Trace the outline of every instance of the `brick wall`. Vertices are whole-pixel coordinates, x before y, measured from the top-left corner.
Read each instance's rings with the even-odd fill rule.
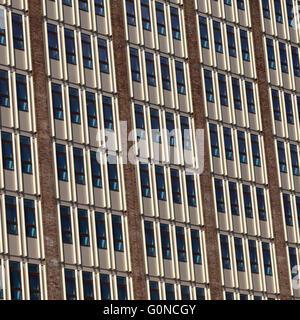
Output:
[[[48,299],[52,300],[63,299],[62,288],[61,268],[59,262],[58,227],[55,200],[55,184],[54,177],[52,148],[50,139],[49,114],[47,98],[45,64],[43,34],[41,0],[28,0],[28,12],[30,27],[30,38],[32,61],[32,71],[34,90],[34,99],[36,115],[38,159],[40,177],[40,183],[42,212],[45,250],[45,259],[47,279],[47,285]]]

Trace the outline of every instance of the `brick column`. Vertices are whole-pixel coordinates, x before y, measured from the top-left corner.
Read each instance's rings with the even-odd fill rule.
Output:
[[[194,114],[195,129],[205,129],[204,166],[204,170],[200,177],[202,203],[202,207],[204,219],[205,229],[206,248],[208,268],[210,293],[213,300],[219,300],[223,299],[221,277],[221,271],[217,238],[215,211],[211,173],[209,154],[208,133],[206,128],[205,109],[201,79],[199,46],[197,37],[196,14],[194,0],[183,0],[186,35],[186,40],[188,51],[188,59],[190,75],[190,79],[192,95],[192,99]]]
[[[289,283],[289,272],[285,241],[284,236],[284,229],[280,198],[279,179],[278,174],[276,154],[273,132],[272,115],[272,107],[269,102],[268,95],[268,84],[267,80],[265,59],[262,28],[261,21],[261,15],[260,4],[258,0],[251,0],[250,2],[251,20],[252,30],[255,53],[255,57],[259,95],[259,99],[261,111],[262,125],[262,130],[264,141],[265,154],[268,178],[268,187],[270,198],[271,210],[273,227],[275,248],[279,283],[280,297],[282,299],[291,299],[291,295]]]
[[[39,174],[43,225],[44,237],[45,261],[46,267],[48,300],[54,300],[63,299],[61,269],[59,262],[58,227],[57,218],[57,209],[55,203],[55,185],[53,163],[52,145],[50,138],[49,115],[46,84],[45,62],[43,34],[42,9],[41,0],[28,0],[28,12],[30,28],[30,36],[32,63],[32,71],[34,90],[34,98],[36,117],[37,143],[38,153]]]
[[[147,299],[146,281],[144,259],[142,232],[141,227],[142,227],[138,201],[135,166],[129,163],[123,166],[124,176],[126,191],[126,198],[127,214],[129,234],[130,251],[132,272],[133,288],[135,300],[143,300]],[[130,109],[129,80],[126,55],[126,45],[125,32],[126,24],[124,19],[123,10],[123,0],[110,0],[110,4],[112,31],[113,46],[114,52],[115,74],[116,79],[120,121],[127,121],[127,137],[131,128],[133,128]],[[134,142],[128,141],[128,151]]]

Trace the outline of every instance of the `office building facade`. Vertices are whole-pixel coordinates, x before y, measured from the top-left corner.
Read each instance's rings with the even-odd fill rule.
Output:
[[[300,194],[299,166],[300,118],[300,82],[298,2],[293,0],[32,0],[0,0],[0,120],[1,140],[0,299],[71,299],[120,300],[143,299],[166,300],[208,300],[212,299],[245,300],[298,299],[300,295],[296,279],[299,260]]]

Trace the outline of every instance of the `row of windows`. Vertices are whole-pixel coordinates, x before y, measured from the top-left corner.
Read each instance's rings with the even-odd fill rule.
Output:
[[[243,10],[245,9],[245,5],[244,0],[237,0],[235,1],[238,9]],[[232,5],[232,1],[230,0],[224,0],[224,4],[227,5],[231,6]]]
[[[171,233],[175,230],[177,253],[177,257],[178,261],[184,262],[188,262],[188,255],[189,251],[188,248],[191,248],[192,259],[194,264],[201,264],[202,262],[200,240],[200,235],[199,230],[195,229],[185,230],[185,228],[180,226],[175,226],[175,229],[168,224],[160,223],[160,242],[161,251],[163,259],[172,259],[172,247],[171,240],[173,237]],[[147,256],[152,257],[156,257],[157,253],[156,244],[156,232],[154,228],[156,229],[155,224],[151,221],[144,221],[144,226],[146,245],[146,252]],[[187,236],[190,240],[185,240]],[[186,241],[189,245],[187,247]]]
[[[181,61],[177,60],[173,61],[173,60],[169,61],[167,57],[160,56],[160,69],[162,85],[163,89],[167,90],[171,90],[172,86],[171,83],[172,80],[173,68],[175,68],[176,81],[177,91],[180,94],[185,94],[186,92],[184,65]],[[145,51],[145,69],[147,77],[147,84],[151,86],[157,86],[156,73],[155,69],[156,62],[155,64],[156,57],[150,52]],[[130,55],[131,75],[132,81],[141,82],[141,73],[139,51],[131,46],[130,48]]]
[[[180,16],[179,18],[180,10],[174,6],[166,7],[166,5],[160,2],[155,1],[155,9],[156,25],[158,34],[163,36],[167,35],[167,25],[166,21],[165,8],[169,11],[170,17],[170,22],[172,30],[172,35],[173,39],[179,40],[181,39],[180,24]],[[138,1],[130,0],[126,0],[126,6],[127,22],[129,25],[136,26],[136,16],[135,12],[139,2],[140,4],[141,16],[143,29],[146,30],[151,31],[151,24],[152,0],[136,0]]]
[[[235,300],[236,297],[238,301],[239,300],[266,300],[262,298],[264,297],[263,296],[255,294],[251,295],[251,298],[253,299],[249,299],[249,295],[248,294],[244,294],[240,293],[239,294],[228,291],[226,291],[225,294],[225,299],[228,300]],[[271,297],[267,297],[267,300],[275,300],[275,298]]]
[[[229,80],[229,77],[224,74],[220,73],[214,73],[214,77],[211,70],[204,69],[204,80],[205,84],[206,100],[212,103],[215,101],[214,94],[214,84],[218,88],[219,92],[219,101],[222,106],[227,106],[231,104],[228,95],[228,90],[227,88],[228,84],[233,96],[233,105],[235,109],[242,110],[243,103],[247,103],[247,108],[249,113],[256,113],[255,102],[255,95],[256,88],[251,81],[242,81],[243,85],[242,90],[240,85],[241,81],[237,78],[231,76],[231,84]],[[244,96],[246,97],[246,102],[242,101]],[[245,94],[242,93],[245,92]]]
[[[213,30],[213,36],[215,48],[215,51],[219,53],[223,53],[224,51],[223,47],[222,26],[220,22],[215,20],[210,20],[203,16],[199,16],[199,25],[201,44],[203,48],[209,49],[210,45],[209,45],[211,37],[208,30]],[[236,36],[235,34],[236,32],[234,27],[230,25],[226,25],[226,33],[227,37],[228,49],[229,56],[236,58],[237,57]],[[250,61],[250,53],[248,41],[248,31],[241,29],[239,31],[239,36],[241,48],[242,59],[245,61]]]
[[[108,130],[114,130],[113,109],[113,102],[111,97],[102,95],[98,96],[95,92],[85,91],[85,99],[82,98],[81,90],[70,86],[68,89],[65,88],[60,84],[53,82],[51,84],[51,96],[52,100],[53,114],[54,118],[59,120],[63,120],[66,113],[63,106],[66,105],[65,93],[67,94],[68,98],[70,119],[72,123],[79,124],[82,122],[81,108],[85,103],[86,109],[88,127],[98,128],[98,118],[99,112],[102,116],[104,128]],[[101,99],[102,108],[98,108],[99,103],[98,99],[100,96]]]
[[[90,1],[86,0],[61,0],[61,1],[62,4],[68,6],[73,6],[73,1],[75,1],[79,4],[78,5],[79,10],[85,11],[87,12],[91,10],[90,3],[91,2],[91,4],[94,3],[94,7],[95,13],[96,15],[103,16],[105,15],[104,6],[104,0],[96,0]],[[60,1],[60,0],[48,0],[53,2],[57,1]]]
[[[300,77],[299,51],[298,47],[287,45],[286,43],[282,42],[277,42],[270,38],[266,38],[266,43],[268,62],[269,68],[272,69],[276,70],[276,56],[277,50],[280,50],[279,51],[279,59],[282,73],[284,73],[288,74],[289,72],[289,66],[288,61],[292,61],[293,73],[295,77]],[[277,49],[274,48],[277,47],[279,48]],[[274,44],[275,41],[275,46]]]
[[[258,214],[259,220],[266,221],[267,219],[267,208],[265,202],[265,192],[263,188],[257,187],[252,187],[246,184],[240,185],[234,182],[230,181],[227,184],[224,180],[224,188],[228,189],[229,193],[230,209],[232,215],[239,215],[242,208],[244,209],[244,213],[247,218],[253,218],[255,210]],[[216,207],[218,212],[225,213],[226,211],[225,207],[226,207],[223,188],[223,180],[215,178],[214,182],[215,188]]]
[[[14,170],[15,166],[14,161],[15,161],[14,154],[14,145],[13,138],[12,134],[8,132],[2,131],[1,133],[2,151],[2,155],[3,169]],[[31,141],[30,137],[20,135],[18,138],[20,145],[21,164],[22,172],[25,173],[32,174],[33,170],[31,150]]]
[[[28,105],[27,82],[27,78],[24,74],[15,73],[15,81],[16,95],[18,110],[25,111],[29,110],[28,109]],[[5,70],[0,70],[0,106],[9,107],[11,103],[10,102],[10,83],[9,79],[13,78],[11,74],[9,74],[9,72]]]
[[[86,170],[85,165],[85,150],[80,148],[76,148],[72,148],[73,159],[73,163],[75,182],[82,185],[86,185],[86,179],[85,175]],[[68,159],[66,151],[66,146],[61,144],[56,143],[56,152],[57,170],[58,180],[64,181],[68,181],[69,174],[68,173]],[[101,166],[97,158],[97,152],[93,151],[89,152],[91,174],[93,186],[98,188],[102,188],[102,179]],[[116,158],[109,158],[107,162],[107,173],[109,184],[110,190],[117,191],[119,190],[119,182]]]
[[[156,165],[154,166],[156,185],[156,191],[158,200],[167,200],[167,194],[166,183],[169,175],[165,175],[165,170],[167,170],[166,172],[170,172],[172,192],[172,202],[174,203],[181,204],[183,199],[182,192],[182,183],[183,178],[181,172],[175,168],[171,168],[170,170],[165,169],[163,166]],[[147,197],[151,197],[151,187],[149,169],[149,165],[145,163],[140,163],[139,167],[140,171],[140,178],[141,190],[142,196]],[[187,202],[189,206],[197,206],[196,195],[196,191],[195,184],[194,175],[186,173],[185,178],[187,197]]]
[[[234,244],[234,253],[231,255],[235,257],[237,271],[245,271],[246,266],[244,250],[243,239],[235,236],[232,240]],[[249,261],[250,265],[250,269],[252,273],[259,273],[259,261],[257,241],[248,239],[247,241],[248,245]],[[226,235],[220,234],[220,244],[221,250],[222,264],[224,269],[231,269],[231,257],[230,251],[231,244],[229,244],[228,236]],[[273,274],[272,267],[271,250],[270,252],[271,245],[267,242],[259,242],[259,247],[262,252],[264,271],[265,275],[271,276]]]
[[[90,34],[80,33],[81,44],[82,60],[83,66],[84,68],[93,69],[93,62],[97,57],[94,56],[94,52],[93,47],[97,47],[98,49],[98,60],[100,72],[109,73],[109,66],[108,49],[107,40],[100,38],[94,38],[92,35],[92,41]],[[67,63],[73,64],[77,64],[76,51],[79,44],[76,40],[76,31],[70,29],[64,28],[65,49],[66,59]],[[48,23],[47,25],[49,57],[52,59],[59,60],[60,58],[60,50],[57,26],[53,24]]]
[[[25,282],[28,283],[29,289],[29,296],[30,300],[41,300],[41,278],[40,265],[31,263],[24,264],[17,261],[10,260],[8,263],[9,271],[9,285],[5,285],[4,287],[6,290],[6,294],[10,294],[11,300],[20,300],[25,299]],[[4,292],[3,287],[0,290],[0,299],[4,299]],[[0,265],[1,271],[4,271],[4,268],[0,261]],[[27,278],[26,282],[23,277]]]
[[[260,139],[258,135],[254,134],[250,134],[240,130],[233,130],[234,134],[232,138],[232,129],[229,127],[223,126],[224,149],[226,160],[234,160],[235,151],[233,146],[237,146],[239,155],[239,159],[240,163],[248,164],[247,150],[249,150],[248,141],[251,141],[252,160],[253,166],[261,166],[260,145]],[[213,123],[210,123],[209,125],[212,157],[220,157],[220,153],[219,140],[218,134],[220,127]]]
[[[96,234],[97,248],[100,249],[108,249],[108,242],[107,238],[112,233],[114,250],[120,252],[124,251],[123,226],[123,220],[121,216],[114,214],[112,214],[109,219],[108,216],[102,212],[96,211],[92,214],[89,214],[87,210],[83,209],[77,208],[77,215],[73,210],[73,215],[70,209],[70,207],[61,205],[60,208],[61,234],[63,243],[69,244],[73,244],[74,233],[75,213],[78,227],[79,241],[81,246],[90,246],[92,241],[91,239],[91,235]],[[107,220],[111,219],[111,232],[109,229]],[[90,224],[95,228],[95,232],[90,232]],[[93,223],[90,221],[94,220]]]

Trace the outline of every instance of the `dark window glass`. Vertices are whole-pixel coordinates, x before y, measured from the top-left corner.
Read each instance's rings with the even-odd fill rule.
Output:
[[[180,288],[181,286],[181,299],[184,300],[190,300],[190,290],[188,286],[181,285]]]
[[[39,267],[37,264],[28,264],[29,285],[30,293],[30,300],[41,300],[40,284]]]
[[[103,108],[104,124],[104,128],[107,130],[114,130],[113,119],[112,106],[112,102],[111,97],[103,96],[102,97]]]
[[[274,0],[275,13],[276,19],[277,22],[282,23],[283,21],[282,15],[281,2],[280,0]]]
[[[292,278],[296,275],[298,275],[292,272],[293,267],[297,265],[298,265],[297,260],[296,252],[296,248],[290,247],[289,248],[289,259],[290,263],[291,277]]]
[[[178,93],[183,94],[185,94],[185,83],[184,74],[183,63],[178,61],[175,61],[176,76],[177,84],[177,89]]]
[[[69,29],[64,29],[65,38],[66,54],[67,63],[76,64],[76,59],[75,46],[74,31]]]
[[[2,131],[1,133],[2,145],[2,149],[3,165],[3,169],[7,169],[12,170],[14,169],[13,150],[12,139],[12,134],[7,132]]]
[[[61,224],[62,237],[63,243],[67,243],[71,244],[72,242],[72,232],[71,219],[70,208],[66,206],[60,206]]]
[[[117,165],[114,163],[108,163],[108,168],[109,186],[110,190],[114,191],[118,191],[119,189],[118,178]]]
[[[0,105],[2,106],[9,107],[9,91],[8,76],[8,72],[4,70],[0,70]]]
[[[83,58],[83,66],[86,68],[92,69],[93,67],[92,53],[90,36],[85,34],[81,33],[82,52]]]
[[[272,39],[266,38],[267,50],[268,58],[269,68],[274,69],[276,69],[275,57],[273,41]]]
[[[205,85],[206,93],[206,100],[209,102],[214,102],[213,84],[212,79],[212,75],[211,71],[207,70],[204,70]]]
[[[236,183],[233,182],[229,182],[229,191],[230,195],[231,209],[231,213],[234,215],[239,215],[238,197],[237,192],[237,188]]]
[[[83,286],[84,296],[84,300],[94,300],[93,285],[93,276],[91,272],[82,271]]]
[[[260,220],[266,220],[266,213],[264,197],[264,190],[261,188],[256,188],[257,202],[259,217]]]
[[[20,144],[21,158],[22,172],[25,173],[31,174],[32,172],[32,166],[31,151],[31,147],[30,138],[25,136],[20,136]]]
[[[98,39],[98,51],[99,59],[100,71],[105,73],[109,73],[109,65],[108,58],[107,45],[107,41],[103,39],[99,38]]]
[[[136,81],[140,82],[140,70],[139,61],[138,50],[133,48],[130,48],[130,57],[131,69],[132,81]]]
[[[293,175],[299,175],[299,166],[298,155],[297,146],[292,144],[290,144],[290,152],[292,165]]]
[[[165,114],[166,122],[166,127],[168,131],[168,142],[170,146],[175,146],[175,139],[176,139],[174,130],[175,130],[174,120],[174,116],[173,113],[166,112]]]
[[[218,74],[218,78],[219,88],[220,99],[221,105],[228,106],[227,89],[226,83],[226,79],[225,75],[221,74]]]
[[[292,52],[293,68],[294,72],[294,76],[299,77],[300,77],[300,71],[299,56],[298,49],[299,48],[291,46],[293,47],[291,47]]]
[[[140,179],[142,192],[142,196],[145,197],[151,197],[150,190],[149,172],[148,168],[148,164],[146,164],[140,163]]]
[[[96,109],[95,94],[90,92],[86,91],[86,104],[87,108],[88,124],[91,127],[97,127],[97,122]]]
[[[126,6],[127,20],[127,24],[135,26],[136,24],[135,18],[135,14],[134,1],[132,0],[126,0]]]
[[[162,57],[162,56],[160,57],[161,67],[162,81],[163,85],[163,89],[170,90],[171,90],[170,78],[169,67],[169,63],[168,58]]]
[[[127,288],[126,279],[127,278],[118,276],[117,279],[117,286],[118,296],[118,300],[127,300]]]
[[[213,21],[213,28],[214,36],[215,48],[216,52],[223,53],[222,42],[221,27],[219,22],[215,21]]]
[[[48,47],[50,60],[51,59],[59,60],[59,50],[58,43],[57,30],[57,26],[52,24],[47,23],[48,41]]]
[[[184,229],[185,228],[176,226],[176,237],[177,249],[178,259],[179,261],[186,262],[187,261],[186,254],[185,242]]]
[[[234,159],[233,154],[232,138],[231,135],[231,129],[226,127],[223,127],[224,139],[225,149],[226,159],[228,160],[232,160]]]
[[[217,211],[220,212],[225,212],[224,196],[223,193],[223,185],[222,181],[223,180],[215,179],[215,190],[217,206]]]
[[[188,200],[188,205],[191,206],[196,206],[196,199],[195,184],[194,177],[192,174],[188,174],[187,172],[186,177],[186,184]]]
[[[97,15],[104,16],[104,5],[103,0],[94,0],[95,6],[95,14]]]
[[[86,210],[80,209],[78,209],[78,223],[79,229],[80,245],[83,246],[88,246],[90,245],[89,234],[88,218],[88,214]]]
[[[52,94],[52,101],[54,118],[62,120],[63,118],[63,109],[62,96],[62,92],[61,85],[51,82]]]
[[[6,194],[5,199],[5,205],[6,217],[6,221],[7,233],[17,235],[18,233],[18,227],[16,207],[16,198],[11,196],[7,196]]]
[[[9,261],[10,281],[11,299],[14,300],[22,300],[22,293],[21,276],[20,263],[18,262],[13,261]]]
[[[35,214],[35,210],[34,201],[29,199],[24,199],[24,209],[25,221],[26,237],[36,238],[37,234],[36,225]]]
[[[100,284],[101,296],[101,300],[109,300],[111,299],[110,292],[110,282],[109,275],[105,274],[100,274]]]
[[[169,226],[166,224],[160,224],[161,239],[161,243],[163,256],[164,259],[171,259],[171,248],[170,243]]]
[[[293,226],[293,221],[292,210],[290,200],[290,195],[288,194],[283,194],[283,202],[285,217],[285,221],[287,226]]]
[[[74,123],[80,124],[80,113],[79,100],[79,96],[78,89],[77,89],[70,87],[69,88],[69,100],[71,117],[71,121]]]
[[[67,181],[68,179],[67,163],[66,156],[66,148],[65,146],[60,144],[56,144],[56,155],[57,165],[58,179],[60,180]]]
[[[154,235],[153,222],[148,221],[144,221],[145,234],[146,244],[146,248],[147,256],[155,257],[156,256],[155,251],[155,244]]]
[[[180,26],[179,22],[178,9],[174,7],[171,6],[170,9],[171,16],[172,34],[174,39],[180,40]]]
[[[279,42],[280,62],[281,60],[281,71],[284,73],[288,73],[288,65],[287,60],[286,47],[285,43]]]
[[[84,11],[88,11],[88,1],[86,0],[79,0],[79,9]]]
[[[284,143],[280,141],[277,141],[278,156],[279,162],[280,171],[286,173],[287,171],[286,159],[285,154],[285,150]]]
[[[194,229],[191,229],[191,240],[192,246],[193,262],[196,264],[200,264],[202,263],[201,258],[201,253],[200,242],[199,231]]]
[[[155,2],[156,11],[156,15],[157,25],[158,34],[165,35],[166,35],[165,19],[164,14],[164,6],[163,4],[159,2]]]
[[[114,250],[119,251],[124,251],[123,244],[122,225],[121,217],[117,215],[112,215],[112,222],[113,234],[114,246]]]
[[[104,214],[100,212],[95,212],[95,224],[97,240],[97,247],[100,249],[106,249],[107,247],[106,233],[105,222]]]
[[[145,126],[144,113],[143,106],[136,104],[135,105],[135,122],[137,134],[137,138],[145,138]]]
[[[228,237],[224,235],[220,235],[221,248],[222,258],[222,264],[224,269],[231,269],[230,262],[229,248],[228,243]]]
[[[24,46],[23,29],[22,15],[12,13],[12,17],[13,33],[13,39],[14,49],[24,50]]]
[[[233,93],[234,105],[235,109],[241,110],[242,108],[242,104],[240,90],[240,84],[238,79],[236,78],[232,78],[232,85]]]
[[[4,16],[5,12],[4,9],[1,9],[0,12],[0,45],[6,45],[5,26],[5,20]],[[1,294],[1,289],[0,292]]]
[[[166,194],[165,183],[164,172],[164,168],[161,166],[155,165],[156,187],[157,185],[157,195],[159,200],[166,200]]]
[[[70,269],[65,269],[65,280],[66,298],[68,300],[77,300],[76,287],[75,275],[75,271]]]
[[[97,159],[97,152],[93,151],[91,151],[90,154],[91,164],[92,178],[93,186],[98,188],[102,188],[101,168],[99,163]]]
[[[260,156],[259,145],[258,136],[253,134],[251,134],[251,144],[252,148],[253,164],[255,166],[259,166],[261,165],[260,160]]]
[[[245,83],[246,89],[247,105],[249,114],[250,113],[255,113],[255,106],[254,99],[253,86],[252,82],[248,82],[246,81]]]
[[[174,169],[171,169],[171,178],[172,188],[173,202],[176,203],[181,203],[181,196],[180,185],[179,174],[178,170]]]
[[[166,301],[167,300],[175,300],[174,285],[169,283],[165,283]]]
[[[247,163],[247,154],[246,150],[245,133],[242,131],[237,131],[238,139],[239,154],[240,162],[243,163]]]
[[[196,300],[205,300],[205,295],[204,288],[202,288],[196,287]]]
[[[243,250],[243,246],[242,239],[237,237],[234,238],[235,250],[236,260],[237,270],[240,271],[245,271],[244,258]]]
[[[17,95],[17,99],[18,109],[23,111],[27,111],[28,109],[27,89],[27,83],[26,76],[20,74],[16,74],[16,83]]]
[[[243,60],[248,61],[250,61],[250,56],[248,42],[248,36],[247,32],[241,29],[240,30],[240,36],[241,40],[242,54]]]
[[[256,242],[253,240],[249,240],[248,242],[249,252],[250,260],[251,272],[254,273],[259,273],[258,266],[257,253],[256,246]]]
[[[141,0],[141,9],[142,19],[143,29],[148,30],[150,31],[151,29],[150,13],[149,6],[149,0]]]
[[[156,281],[149,281],[150,300],[160,300],[159,290],[158,286],[158,282]]]
[[[269,0],[262,0],[263,14],[264,18],[270,19],[270,11],[269,4]]]
[[[145,52],[146,67],[147,77],[147,81],[148,85],[155,86],[156,86],[155,70],[154,63],[154,58],[152,53]]]
[[[272,96],[273,108],[274,116],[275,120],[281,121],[281,117],[280,104],[278,90],[272,89]]]
[[[246,217],[251,218],[253,217],[253,213],[251,197],[250,186],[246,185],[243,185],[243,190],[244,208],[245,211]]]
[[[210,123],[209,125],[210,133],[211,147],[212,155],[216,157],[219,157],[219,148],[218,137],[217,126],[214,124]]]
[[[262,243],[263,256],[264,264],[265,275],[272,275],[271,254],[270,256],[270,247],[269,243],[263,242]]]
[[[81,184],[85,184],[84,162],[83,155],[83,150],[79,148],[73,148],[74,165],[75,175],[75,179],[76,183]]]
[[[208,50],[209,46],[208,30],[207,23],[207,19],[205,17],[199,16],[199,25],[200,29],[201,45],[203,48],[207,48]]]
[[[287,118],[287,122],[290,124],[294,124],[293,108],[292,103],[291,95],[286,93],[284,95],[285,100],[286,114]]]

